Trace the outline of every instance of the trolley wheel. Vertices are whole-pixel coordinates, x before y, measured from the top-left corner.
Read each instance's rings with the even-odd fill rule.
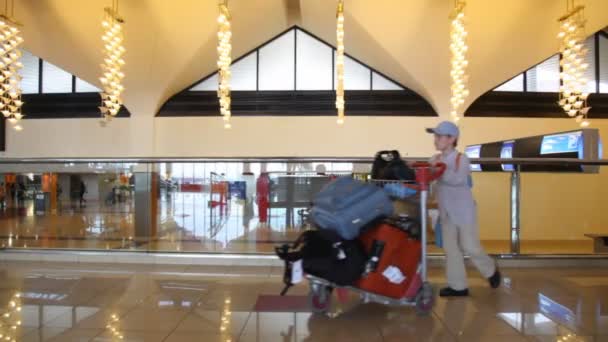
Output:
[[[327,313],[330,309],[332,293],[332,288],[330,287],[318,284],[311,284],[309,295],[309,299],[310,303],[313,313],[322,314]]]
[[[415,299],[415,303],[416,311],[419,315],[424,316],[429,315],[433,307],[435,298],[434,290],[431,284],[427,282],[425,282],[420,289]]]

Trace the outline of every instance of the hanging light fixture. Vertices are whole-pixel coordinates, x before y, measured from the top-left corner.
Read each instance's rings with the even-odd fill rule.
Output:
[[[22,55],[19,46],[24,42],[17,27],[21,25],[14,20],[14,0],[5,0],[5,6],[4,13],[0,15],[0,111],[4,117],[12,126],[17,132],[23,129],[20,122],[23,117],[22,110],[23,102],[21,99],[21,76],[18,71],[24,67],[20,59]]]
[[[102,25],[104,32],[102,40],[104,46],[103,51],[102,75],[99,79],[102,85],[100,112],[102,117],[101,125],[106,125],[114,117],[118,114],[123,102],[121,96],[124,90],[122,83],[125,76],[121,69],[125,64],[123,57],[126,51],[123,45],[124,38],[123,33],[123,29],[124,19],[118,15],[118,0],[112,0],[112,6],[104,8],[104,18]]]
[[[559,18],[560,27],[560,31],[557,37],[560,41],[560,68],[561,66],[560,79],[561,83],[558,103],[569,117],[573,117],[581,127],[588,127],[590,123],[588,119],[588,112],[592,108],[588,106],[587,101],[589,94],[585,89],[588,80],[583,76],[588,67],[588,63],[584,63],[588,50],[584,46],[585,38],[585,23],[584,10],[585,6],[581,5],[575,6],[574,0],[566,0],[566,4],[567,10],[566,14]]]
[[[223,117],[225,129],[230,129],[231,125],[230,121],[231,117],[231,91],[230,84],[231,74],[230,67],[232,62],[231,55],[232,48],[231,41],[232,34],[231,29],[231,17],[228,8],[228,0],[219,0],[218,33],[218,45],[217,49],[218,53],[218,59],[217,64],[219,72],[218,83],[218,95],[220,106],[220,112]]]
[[[451,37],[450,49],[451,53],[451,70],[450,74],[451,78],[451,119],[456,123],[460,122],[462,108],[465,99],[469,94],[467,87],[468,76],[466,70],[468,63],[466,56],[468,48],[466,41],[467,32],[464,25],[465,16],[464,12],[466,4],[466,0],[455,0],[455,6],[450,16],[451,26],[450,38]]]
[[[344,50],[345,52],[344,43],[344,0],[338,0],[337,15],[336,14],[337,20],[336,36],[337,40],[336,55],[336,75],[337,79],[336,88],[336,107],[338,115],[337,123],[341,126],[344,122],[345,112],[344,83]]]

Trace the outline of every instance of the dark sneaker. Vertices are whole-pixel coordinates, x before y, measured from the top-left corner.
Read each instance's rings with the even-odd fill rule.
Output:
[[[440,297],[465,297],[469,295],[469,291],[468,289],[460,290],[455,290],[449,287],[447,287],[440,290]]]
[[[501,279],[502,279],[500,271],[497,268],[493,275],[489,278],[488,279],[491,288],[495,289],[499,287],[501,283]]]

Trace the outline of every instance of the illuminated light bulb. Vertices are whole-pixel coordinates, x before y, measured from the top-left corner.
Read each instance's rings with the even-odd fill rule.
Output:
[[[580,126],[582,127],[586,127],[590,126],[590,122],[587,120],[585,120],[581,122]]]
[[[102,126],[110,122],[112,117],[117,115],[122,105],[122,100],[119,96],[123,89],[121,82],[125,75],[120,69],[125,64],[121,57],[126,51],[122,44],[124,40],[122,34],[122,23],[116,16],[118,15],[113,8],[107,15],[107,19],[101,24],[104,29],[104,35],[102,36],[104,59],[101,65],[102,75],[99,79],[102,85],[101,97],[102,99],[102,105],[98,107],[102,116]]]

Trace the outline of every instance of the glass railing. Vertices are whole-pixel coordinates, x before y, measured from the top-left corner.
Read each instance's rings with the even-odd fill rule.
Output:
[[[0,160],[0,181],[5,187],[5,205],[0,211],[0,246],[13,249],[52,249],[203,253],[272,253],[275,245],[294,240],[308,225],[306,211],[313,197],[333,176],[350,175],[366,180],[371,168],[372,159],[356,158],[310,159],[264,158],[258,159],[125,159],[121,160],[53,159]],[[545,173],[473,173],[474,192],[478,207],[481,241],[491,254],[594,254],[594,240],[584,234],[608,235],[608,211],[604,209],[603,200],[608,194],[608,176],[603,170],[595,174]],[[400,211],[414,211],[418,203],[413,201],[395,203]],[[550,163],[550,160],[514,160],[509,162],[517,165],[529,163]],[[433,243],[433,230],[429,228],[430,253],[443,253]],[[429,207],[430,222],[434,222],[437,216],[436,206],[431,199]],[[501,161],[485,159],[483,163],[497,163]],[[559,163],[582,163],[573,160]]]

